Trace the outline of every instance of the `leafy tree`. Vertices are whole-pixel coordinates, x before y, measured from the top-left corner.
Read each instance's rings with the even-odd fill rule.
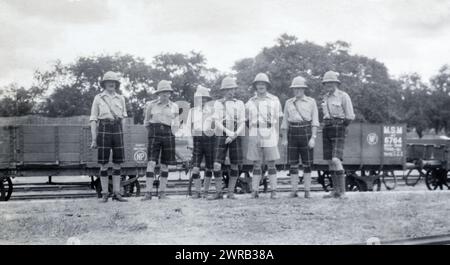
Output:
[[[38,111],[36,108],[37,103],[39,99],[44,93],[44,89],[34,86],[28,89],[23,87],[16,84],[11,84],[0,90],[0,116],[6,117],[15,116],[21,116],[25,115],[34,114]]]
[[[172,54],[166,53],[155,56],[152,62],[152,69],[151,76],[156,80],[171,80],[173,89],[175,90],[175,95],[174,100],[186,100],[192,103],[196,87],[201,84],[203,85],[210,86],[214,85],[218,77],[218,72],[216,69],[207,67],[205,58],[202,54],[194,52],[187,54],[188,55],[177,53]]]
[[[43,73],[39,73],[40,78],[39,83],[47,89],[54,92],[48,98],[43,107],[43,111],[49,116],[58,116],[89,115],[94,96],[102,91],[99,82],[105,72],[110,71],[121,72],[123,79],[121,86],[118,92],[126,95],[129,100],[128,111],[135,119],[142,119],[142,109],[147,99],[152,82],[150,76],[150,68],[142,58],[136,58],[130,55],[115,54],[115,55],[106,55],[87,57],[80,57],[74,63],[63,65],[58,61],[51,70]]]
[[[430,105],[430,119],[433,127],[436,131],[445,130],[445,132],[449,132],[450,112],[450,65],[443,65],[440,69],[437,75],[431,78],[432,102]]]
[[[406,75],[402,75],[399,80],[399,82],[402,88],[402,95],[401,106],[404,111],[403,121],[407,123],[408,127],[415,128],[417,133],[421,139],[423,135],[423,131],[431,126],[431,122],[429,118],[429,109],[432,104],[431,97],[431,92],[429,88],[422,80],[420,75],[416,73]]]
[[[245,84],[250,84],[257,72],[266,72],[270,77],[274,88],[272,92],[278,96],[283,104],[287,98],[293,96],[289,86],[292,79],[296,76],[300,75],[306,78],[309,84],[309,90],[308,94],[314,97],[320,103],[323,97],[323,91],[321,83],[321,78],[326,71],[331,70],[339,72],[343,90],[349,93],[353,101],[358,121],[377,122],[395,122],[401,120],[400,112],[397,108],[396,101],[401,99],[401,90],[398,82],[389,78],[387,69],[385,65],[375,60],[363,56],[349,54],[350,44],[340,41],[322,46],[307,41],[299,43],[295,36],[282,34],[273,47],[265,48],[254,58],[246,58],[237,62],[233,68],[237,73],[238,81]]]
[[[121,54],[86,57],[80,57],[73,63],[64,65],[57,61],[50,71],[42,72],[37,72],[36,77],[37,83],[42,87],[52,92],[42,107],[43,113],[49,116],[59,116],[88,115],[93,99],[101,90],[99,82],[106,71],[115,71],[122,74],[123,80],[119,92],[127,97],[129,115],[133,116],[136,123],[143,122],[143,112],[146,102],[154,98],[153,93],[158,82],[163,79],[171,80],[176,93],[173,100],[185,100],[192,101],[194,91],[198,84],[213,85],[216,81],[217,70],[206,67],[206,60],[201,54],[193,52],[187,55],[181,54],[162,54],[155,57],[151,64],[147,64],[142,58]]]

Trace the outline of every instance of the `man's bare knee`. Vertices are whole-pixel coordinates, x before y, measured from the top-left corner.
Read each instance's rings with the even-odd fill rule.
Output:
[[[192,172],[194,174],[199,174],[200,170],[200,168],[198,167],[193,167]]]
[[[230,166],[231,170],[238,170],[239,168],[237,164],[231,164]]]
[[[340,165],[341,164],[341,160],[339,158],[335,157],[333,157],[331,161],[332,165],[336,167]]]
[[[221,164],[216,162],[214,164],[214,171],[220,171],[221,169]]]
[[[162,172],[163,171],[168,171],[168,166],[165,164],[161,164],[160,168]]]
[[[149,161],[147,165],[147,170],[152,171],[154,171],[155,165],[156,167],[156,162],[154,161]]]

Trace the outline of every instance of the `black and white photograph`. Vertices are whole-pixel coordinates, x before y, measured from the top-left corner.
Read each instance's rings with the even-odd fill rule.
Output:
[[[205,263],[217,260],[246,260],[277,261],[276,245],[449,245],[450,239],[450,0],[386,0],[190,0],[0,0],[0,245],[128,245],[179,246],[169,254],[172,261]],[[181,246],[240,246],[239,250],[193,251]]]

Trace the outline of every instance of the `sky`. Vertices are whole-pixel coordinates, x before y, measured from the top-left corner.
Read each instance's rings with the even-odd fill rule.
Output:
[[[149,63],[154,56],[163,52],[176,52],[187,53],[191,51],[203,52],[208,61],[208,65],[228,73],[236,60],[257,55],[263,48],[274,45],[277,38],[284,33],[297,36],[300,42],[307,40],[321,45],[339,40],[351,43],[351,52],[379,60],[385,64],[393,78],[405,73],[417,72],[427,79],[434,75],[443,64],[450,64],[450,0],[317,0],[313,1],[297,0],[103,0],[0,0],[0,86],[13,82],[23,85],[31,84],[34,69],[46,70],[57,60],[67,63],[72,62],[78,57],[103,54],[126,53],[145,58]]]

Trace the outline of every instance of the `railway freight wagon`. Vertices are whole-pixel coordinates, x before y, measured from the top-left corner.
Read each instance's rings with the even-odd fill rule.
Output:
[[[1,200],[7,200],[11,196],[13,188],[11,177],[60,176],[75,176],[79,175],[98,176],[99,167],[96,161],[97,150],[88,148],[91,142],[90,127],[85,125],[62,125],[46,124],[42,125],[29,124],[14,126],[0,126],[0,182]],[[344,166],[348,170],[347,185],[349,190],[370,190],[379,187],[384,179],[388,176],[392,177],[394,170],[401,170],[405,168],[406,136],[406,130],[405,125],[387,125],[354,123],[349,126],[344,154]],[[124,130],[125,162],[123,166],[123,175],[132,176],[131,180],[127,180],[123,185],[131,184],[140,176],[144,176],[147,159],[147,131],[142,125],[125,125]],[[327,162],[322,159],[322,147],[321,130],[319,129],[314,156],[314,170],[318,171],[318,180],[326,191],[333,186],[327,171]],[[186,138],[177,138],[176,143],[178,153],[185,158],[189,157]],[[279,169],[286,169],[286,147],[280,145],[281,159],[276,163]],[[241,176],[249,178],[252,167],[251,161],[244,161],[241,170]],[[243,139],[244,154],[246,153],[248,136]],[[170,170],[184,170],[181,163]]]
[[[414,186],[423,178],[425,179],[425,184],[429,190],[443,189],[446,188],[450,190],[448,174],[450,170],[450,139],[409,139],[407,145],[407,161],[406,168],[409,170],[405,177],[405,181],[407,185]],[[419,173],[419,177],[410,177],[410,174],[416,171]]]

